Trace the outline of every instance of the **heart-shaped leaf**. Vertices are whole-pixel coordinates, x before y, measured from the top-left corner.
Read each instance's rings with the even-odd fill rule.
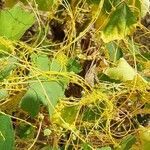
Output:
[[[0,150],[13,150],[14,148],[14,133],[12,124],[11,119],[11,118],[5,115],[1,114],[0,115]]]
[[[39,112],[40,102],[47,106],[50,114],[53,112],[56,105],[59,100],[59,99],[64,97],[64,89],[65,91],[63,84],[59,83],[61,82],[51,81],[45,81],[40,83],[39,81],[35,80],[35,82],[30,84],[30,87],[27,92],[22,99],[21,104],[21,108],[28,112],[30,115],[34,117]]]

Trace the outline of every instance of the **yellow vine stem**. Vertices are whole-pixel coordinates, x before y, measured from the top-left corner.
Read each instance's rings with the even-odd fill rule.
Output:
[[[22,91],[17,94],[11,97],[9,98],[11,99],[4,101],[6,102],[0,103],[0,110],[2,111],[6,111],[10,113],[11,112],[15,110],[18,106],[20,102],[22,97],[23,97],[26,92],[27,91]]]
[[[17,117],[12,116],[1,111],[0,110],[0,114],[10,117],[10,118],[18,120],[25,123],[26,124],[27,124],[33,127],[34,128],[38,128],[31,123],[27,121]]]
[[[35,138],[33,142],[29,148],[28,149],[28,150],[32,150],[33,147],[38,139],[42,126],[43,121],[44,117],[42,114],[39,114],[39,119],[40,121],[39,126],[36,137]]]

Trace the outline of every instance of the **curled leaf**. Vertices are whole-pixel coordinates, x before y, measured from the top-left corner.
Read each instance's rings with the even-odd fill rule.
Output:
[[[135,75],[136,75],[136,73],[134,69],[130,66],[124,58],[120,58],[118,62],[117,67],[108,68],[105,72],[105,74],[109,76],[109,77],[113,79],[122,81],[124,82],[129,80],[133,80]]]

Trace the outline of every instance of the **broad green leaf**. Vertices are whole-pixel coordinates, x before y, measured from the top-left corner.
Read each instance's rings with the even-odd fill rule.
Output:
[[[32,13],[28,12],[21,8],[21,6],[17,5],[16,4],[13,8],[8,10],[4,10],[0,11],[0,36],[2,36],[12,40],[18,40],[22,37],[26,30],[32,26],[35,21],[34,15]]]
[[[31,56],[32,64],[33,66],[38,68],[39,69],[43,71],[54,71],[59,72],[64,71],[66,70],[66,66],[63,66],[59,60],[58,61],[56,57],[56,59],[52,59],[52,61],[47,55],[41,54],[32,54]]]
[[[32,64],[33,66],[38,68],[39,69],[43,71],[49,71],[50,69],[50,63],[51,63],[47,55],[41,54],[32,54],[31,56]]]
[[[61,72],[66,72],[67,68],[67,60],[64,59],[66,59],[66,55],[65,58],[63,55],[61,59],[60,57],[60,61],[59,58],[56,58],[52,59],[50,66],[50,71]],[[68,83],[68,79],[64,78],[65,77],[60,77],[60,78],[63,83],[66,82],[67,85]]]
[[[136,18],[133,13],[130,9],[128,5],[124,2],[123,2],[118,6],[116,8],[111,14],[109,18],[109,20],[106,25],[103,29],[101,33],[102,39],[107,43],[114,40],[118,40],[122,39],[127,35],[131,33],[135,27],[136,22]]]
[[[50,114],[54,111],[54,108],[59,100],[64,97],[64,85],[58,81],[59,82],[53,81],[41,81],[41,85],[36,79],[34,83],[30,83],[30,87],[29,89],[23,98],[21,102],[21,107],[25,110],[31,114],[31,116],[35,116],[38,112],[39,108],[39,101],[43,103],[43,104],[47,106]]]
[[[118,60],[122,57],[123,57],[123,54],[121,49],[116,43],[112,42],[108,43],[107,42],[106,47],[107,49],[109,54],[110,60],[114,62]]]
[[[110,12],[111,14],[112,8],[115,8],[120,2],[120,0],[107,0],[109,1],[104,0],[103,6],[101,11],[95,23],[95,28],[98,29],[101,27],[102,28],[104,27],[107,22],[109,14]],[[90,4],[92,4],[92,15],[94,16],[96,12],[100,10],[98,8],[99,6],[99,2],[100,4],[101,0],[88,0],[86,1]]]
[[[75,59],[70,59],[67,66],[68,71],[71,72],[73,71],[74,72],[77,74],[82,70],[82,68],[79,62]]]
[[[26,111],[33,117],[37,115],[39,111],[40,107],[40,100],[37,95],[36,91],[33,90],[35,89],[30,88],[27,92],[23,97],[21,103],[21,108]]]
[[[59,99],[60,98],[64,97],[64,91],[63,84],[62,84],[58,81],[59,82],[55,81],[48,81],[46,82],[42,82],[43,88],[40,84],[40,83],[37,82],[30,85],[30,88],[34,90],[38,96],[39,98],[44,104],[49,105],[48,107],[49,107],[50,112],[52,112],[53,111],[53,107],[52,106],[56,107],[55,106],[57,103]],[[45,94],[44,95],[44,90],[45,91],[49,99],[48,100]],[[53,106],[50,105],[48,104],[51,103],[52,105]]]
[[[131,145],[135,144],[136,140],[135,136],[131,135],[128,136],[122,140],[121,145],[120,143],[119,148],[115,149],[118,150],[128,150],[133,146]]]
[[[117,67],[108,68],[104,73],[109,76],[109,77],[113,79],[122,81],[124,82],[129,80],[133,80],[136,74],[135,70],[130,66],[124,58],[120,58],[118,62]]]
[[[64,93],[67,83],[68,85],[68,80],[63,77],[57,77],[57,82],[56,80],[56,76],[51,76],[51,78],[54,78],[54,81],[50,81],[45,77],[41,75],[39,78],[41,80],[41,84],[38,80],[31,81],[30,85],[29,83],[29,88],[27,92],[23,98],[21,102],[21,107],[26,111],[32,116],[34,117],[39,111],[40,104],[39,102],[43,103],[46,107],[47,105],[50,114],[53,112],[56,105],[60,98],[64,97]],[[32,54],[31,58],[32,62],[32,65],[42,71],[57,71],[55,72],[63,71],[63,68],[61,68],[61,65],[57,59],[52,59],[52,61],[51,62],[47,55],[41,54]],[[36,106],[36,110],[35,108]]]
[[[61,115],[59,117],[57,113],[55,113],[53,114],[52,119],[53,123],[56,123],[60,125],[63,125],[63,123],[61,119],[60,118],[60,117],[61,116],[66,123],[71,124],[69,125],[73,125],[74,122],[76,118],[77,114],[79,110],[78,106],[62,106],[60,111],[60,109],[58,110],[59,114]],[[59,106],[58,107],[59,109]]]
[[[57,54],[53,60],[52,58],[51,69],[49,70],[53,71],[57,71],[61,72],[63,72],[61,71],[66,72],[66,67],[68,63],[68,57],[62,52],[61,52]]]
[[[10,75],[8,74],[10,74],[12,70],[16,68],[16,64],[17,60],[15,58],[9,57],[3,57],[5,58],[0,58],[0,66],[1,64],[0,69],[0,81],[4,79],[8,76]]]
[[[0,114],[0,150],[14,150],[14,133],[12,123],[10,117],[9,117],[5,115]]]
[[[52,71],[56,71],[60,72],[63,71],[64,68],[62,68],[59,62],[55,59],[53,59],[50,66],[50,70]]]
[[[46,11],[51,10],[49,9],[53,6],[54,0],[35,0],[38,5],[38,7],[41,11],[42,10]]]
[[[61,114],[62,117],[65,121],[66,122],[70,124],[73,124],[76,118],[78,110],[79,110],[77,106],[72,106],[68,107],[64,107],[64,109],[62,109]]]

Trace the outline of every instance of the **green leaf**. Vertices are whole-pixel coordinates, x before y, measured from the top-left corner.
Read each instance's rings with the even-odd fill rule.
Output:
[[[54,59],[53,58],[50,66],[50,70],[52,71],[56,71],[60,72],[64,70],[64,68],[62,68],[60,62],[59,64],[58,60]]]
[[[122,57],[123,57],[123,54],[121,48],[114,42],[110,42],[106,44],[106,48],[108,49],[109,57],[110,57],[110,61],[113,61],[114,62],[118,60]]]
[[[0,81],[4,79],[8,76],[10,75],[8,74],[10,74],[12,70],[16,68],[16,64],[17,60],[15,58],[9,57],[3,57],[5,58],[0,58],[0,65],[1,63],[0,70]]]
[[[61,119],[60,118],[60,117],[61,116],[65,122],[71,125],[73,124],[75,120],[79,110],[79,107],[77,106],[65,106],[63,107],[62,105],[63,109],[62,107],[60,111],[60,109],[58,110],[60,114],[61,115],[59,116],[57,115],[59,114],[55,113],[53,114],[52,119],[53,123],[55,123],[60,125],[64,125]],[[59,106],[58,107],[59,109]]]
[[[8,10],[4,10],[0,11],[0,36],[3,36],[9,39],[14,40],[18,40],[22,37],[26,30],[32,26],[35,21],[34,15],[32,13],[28,12],[21,8],[21,6],[17,5],[15,5],[12,9]]]
[[[65,121],[66,122],[70,124],[73,124],[74,120],[75,121],[77,114],[78,110],[79,110],[77,106],[72,106],[68,107],[63,107],[65,108],[61,111],[61,115],[62,117]]]
[[[33,66],[38,68],[39,69],[43,71],[55,71],[59,72],[61,71],[65,71],[65,67],[67,66],[63,66],[63,68],[60,63],[57,59],[51,59],[53,60],[49,59],[49,57],[47,55],[43,54],[32,54],[31,57],[32,64]]]
[[[14,148],[14,133],[12,123],[10,117],[9,117],[5,115],[0,114],[0,150],[13,150]]]
[[[39,78],[41,80],[41,84],[38,80],[30,81],[29,88],[27,92],[23,98],[21,102],[21,108],[28,112],[32,117],[36,116],[38,114],[40,106],[40,102],[41,103],[48,107],[49,112],[50,114],[53,113],[55,106],[59,100],[60,98],[64,97],[64,93],[67,83],[68,85],[68,81],[66,78],[62,77],[51,76],[54,80],[58,80],[56,81],[49,81],[46,77],[41,75]],[[40,70],[45,71],[57,71],[55,72],[63,71],[63,69],[61,67],[61,65],[57,59],[52,59],[52,62],[47,55],[41,54],[32,54],[31,58],[32,64],[32,65]]]
[[[30,87],[29,89],[23,98],[21,102],[21,105],[22,109],[26,110],[32,116],[38,115],[37,114],[39,110],[39,101],[43,103],[43,104],[47,106],[50,114],[54,111],[54,108],[59,100],[59,99],[64,97],[64,85],[58,81],[59,82],[53,81],[41,81],[41,84],[37,81],[35,79],[34,83],[30,83]]]
[[[21,103],[21,108],[26,111],[33,117],[37,115],[39,111],[40,107],[40,101],[37,95],[36,91],[33,90],[35,89],[30,88],[27,92],[23,97]]]
[[[36,0],[37,5],[38,3],[38,8],[41,10],[47,11],[50,10],[50,9],[52,6],[54,2],[54,0]]]
[[[115,9],[111,14],[108,22],[104,28],[103,29],[101,33],[102,39],[107,43],[114,40],[118,40],[123,39],[126,35],[130,34],[135,27],[136,22],[136,18],[128,6],[125,2],[122,2],[119,6],[115,8]]]
[[[49,71],[50,69],[50,61],[47,55],[41,54],[32,54],[31,56],[32,64],[33,66],[38,68],[39,69],[43,71]]]
[[[119,4],[121,0],[104,0],[103,2],[103,6],[101,11],[96,21],[95,22],[95,27],[96,29],[100,29],[101,27],[101,29],[105,26],[107,21],[108,21],[108,17],[112,10],[114,8]],[[99,5],[101,1],[102,0],[88,0],[86,1],[90,4],[92,4],[92,8],[91,10],[93,17],[95,14],[95,12],[96,14],[98,10],[99,12],[98,8],[99,10]]]
[[[69,72],[73,72],[72,71],[77,74],[82,70],[82,68],[79,62],[75,59],[70,59],[67,66]]]
[[[115,149],[118,150],[128,150],[133,146],[131,145],[135,144],[136,140],[135,136],[131,135],[128,136],[122,140],[121,144],[120,144],[119,148]]]
[[[129,80],[133,80],[136,74],[135,70],[130,66],[124,58],[120,58],[118,62],[117,67],[108,68],[104,73],[109,76],[109,77],[113,79],[122,81],[124,82]]]
[[[51,114],[54,110],[54,108],[59,100],[59,99],[64,97],[64,90],[65,90],[63,86],[64,85],[59,82],[53,81],[49,81],[51,82],[45,82],[41,83],[43,84],[43,88],[41,86],[39,83],[35,83],[35,84],[31,86],[38,94],[41,101],[48,106],[49,113]],[[43,89],[44,87],[45,90],[49,99],[48,100],[44,93]]]

